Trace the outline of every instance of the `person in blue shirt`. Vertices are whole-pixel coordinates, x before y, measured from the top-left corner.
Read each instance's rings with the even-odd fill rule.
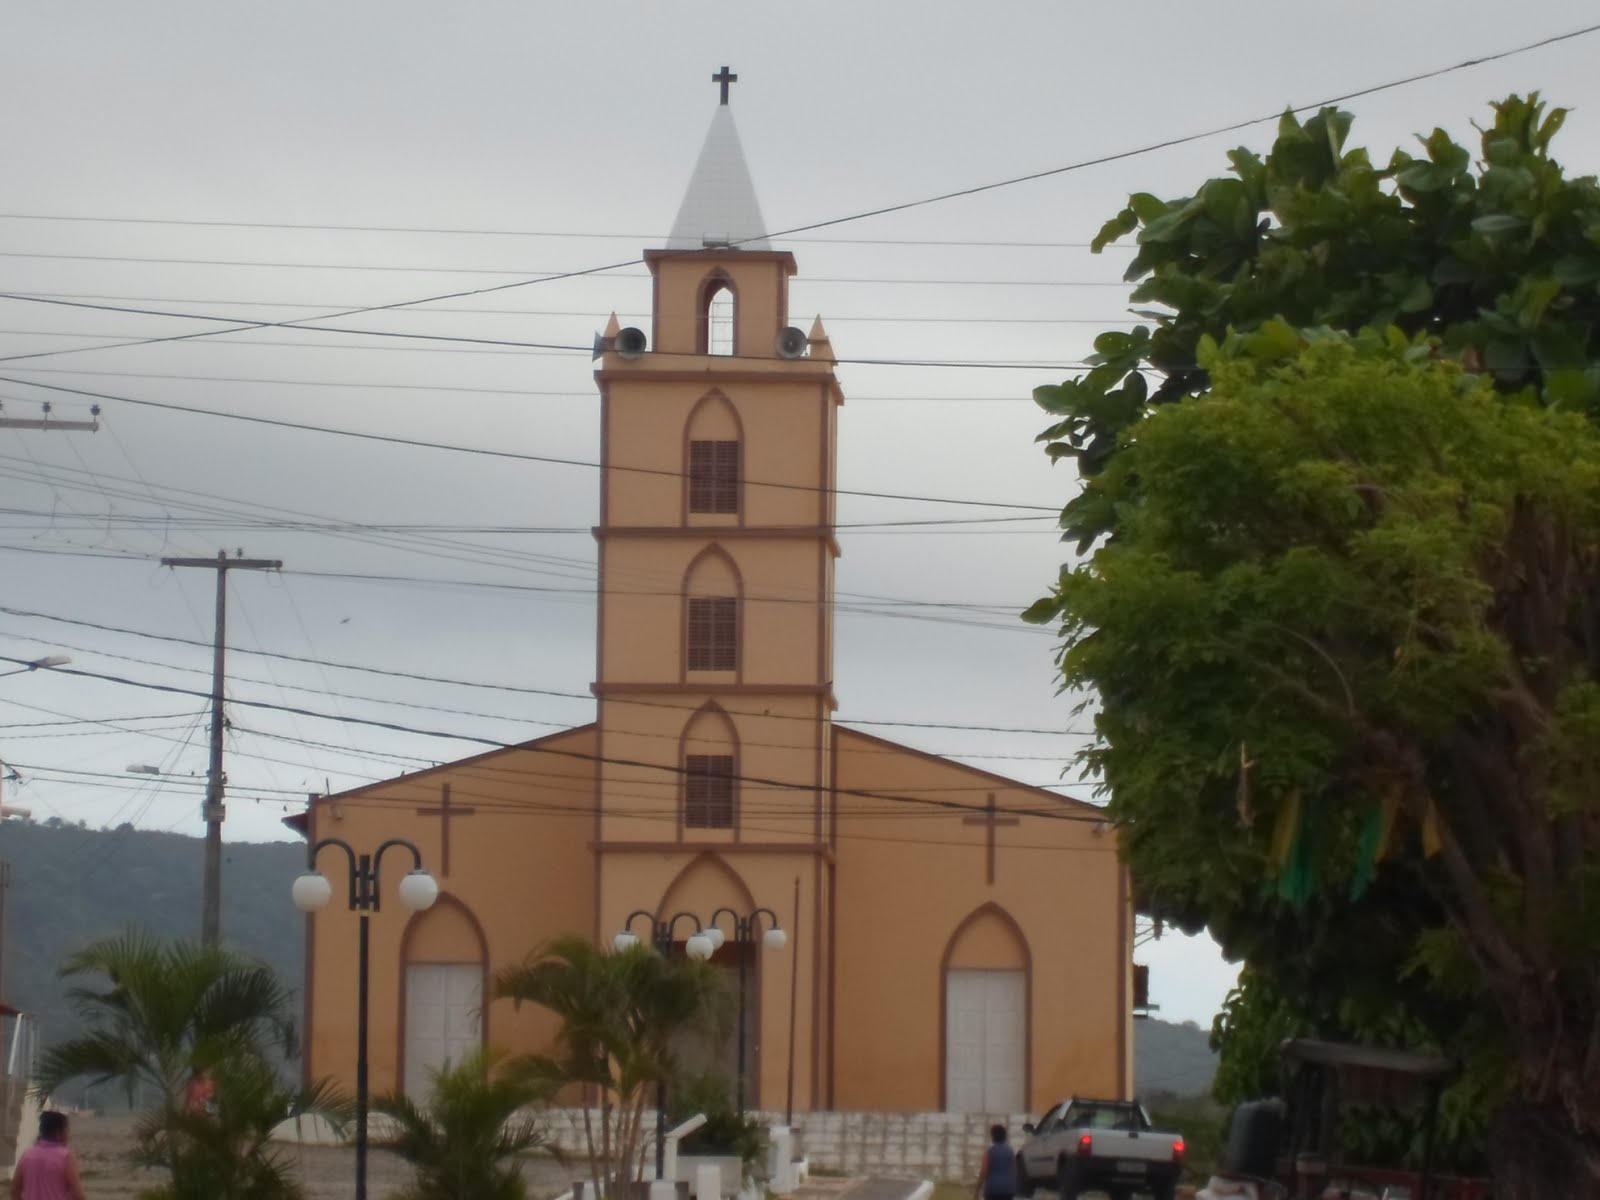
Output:
[[[1015,1150],[1007,1143],[1007,1131],[1003,1125],[997,1124],[990,1129],[991,1143],[985,1150],[975,1190],[975,1200],[1014,1200],[1017,1179]]]

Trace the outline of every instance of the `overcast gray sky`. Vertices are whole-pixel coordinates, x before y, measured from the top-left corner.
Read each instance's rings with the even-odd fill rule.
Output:
[[[34,299],[0,299],[0,416],[86,419],[91,400],[42,385],[104,393],[100,433],[0,433],[0,655],[69,654],[82,670],[203,692],[209,679],[212,573],[160,569],[158,557],[235,550],[286,562],[282,577],[241,573],[231,587],[230,643],[314,661],[233,654],[230,695],[324,715],[286,714],[235,703],[229,742],[230,839],[274,839],[306,791],[345,787],[479,750],[482,744],[328,720],[329,715],[511,742],[591,719],[597,411],[587,345],[610,311],[642,324],[650,292],[641,266],[540,283],[541,276],[631,261],[664,240],[717,98],[709,76],[725,62],[738,73],[734,110],[768,226],[776,232],[1130,150],[1507,50],[1590,22],[1590,4],[1164,2],[1123,7],[1046,3],[475,3],[23,3],[0,17],[0,290]],[[1073,479],[1038,453],[1031,388],[1069,375],[1098,330],[1128,323],[1121,251],[1092,257],[1085,244],[1133,189],[1177,195],[1223,169],[1229,146],[1270,144],[1271,120],[1239,132],[776,241],[798,255],[794,315],[822,314],[841,358],[934,361],[937,367],[841,363],[840,486],[930,500],[843,499],[836,678],[841,720],[1038,784],[1059,784],[1086,725],[1055,692],[1051,635],[1014,619],[1049,584],[1063,555],[1048,513],[1069,498]],[[196,832],[206,738],[202,699],[43,671],[0,680],[0,756],[18,772],[5,797],[37,817]],[[1597,36],[1586,36],[1348,102],[1375,157],[1439,124],[1464,138],[1492,98],[1532,88],[1575,110],[1558,147],[1572,170],[1594,169]],[[1146,950],[1163,1016],[1209,1021],[1233,977],[1207,941],[1168,938]],[[409,306],[326,322],[353,329],[532,342],[577,349],[501,348],[277,328],[110,349],[112,343],[217,330],[216,317],[279,322],[392,303]],[[183,411],[192,408],[564,460],[574,465],[406,447]],[[463,681],[459,686],[316,665],[349,664]],[[51,299],[190,315],[144,315],[44,302]],[[519,285],[470,299],[407,303],[502,284]],[[128,775],[141,763],[196,782]]]

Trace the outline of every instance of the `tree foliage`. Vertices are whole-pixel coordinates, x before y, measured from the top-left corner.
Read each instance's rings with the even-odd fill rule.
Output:
[[[554,1092],[550,1080],[524,1070],[506,1069],[501,1053],[481,1051],[432,1074],[428,1100],[420,1106],[401,1092],[386,1093],[375,1100],[375,1109],[389,1118],[392,1126],[378,1141],[416,1167],[416,1181],[400,1195],[400,1200],[520,1200],[527,1193],[517,1158],[534,1150],[552,1149],[544,1117],[527,1109],[549,1100]]]
[[[88,1033],[46,1051],[36,1076],[40,1090],[48,1094],[76,1076],[96,1082],[121,1082],[131,1095],[140,1083],[153,1087],[167,1106],[180,1107],[190,1081],[201,1072],[214,1072],[229,1059],[247,1058],[265,1061],[275,1053],[288,1059],[297,1049],[290,997],[270,968],[220,947],[208,947],[181,939],[161,940],[135,931],[91,942],[67,958],[58,969],[62,978],[75,981],[66,993],[69,1005],[89,1027]]]
[[[296,1048],[290,996],[269,967],[220,947],[130,932],[89,943],[60,966],[61,977],[72,982],[66,995],[87,1031],[45,1051],[36,1074],[36,1087],[46,1095],[75,1078],[123,1084],[132,1100],[136,1089],[150,1088],[157,1099],[141,1113],[136,1128],[135,1161],[168,1169],[171,1182],[151,1194],[171,1200],[213,1200],[218,1197],[255,1197],[261,1200],[292,1200],[304,1193],[292,1178],[287,1161],[271,1147],[271,1132],[288,1118],[315,1113],[338,1128],[348,1119],[350,1106],[324,1082],[303,1089],[286,1083],[279,1069]]]
[[[536,948],[524,962],[496,973],[495,995],[540,1005],[557,1015],[560,1022],[553,1052],[519,1059],[519,1068],[565,1085],[599,1092],[601,1127],[596,1132],[585,1109],[586,1135],[597,1195],[605,1179],[635,1179],[644,1149],[644,1116],[657,1091],[679,1076],[678,1046],[690,1035],[720,1030],[726,1025],[731,998],[721,972],[707,963],[663,956],[640,944],[614,953],[576,935],[563,935]]]
[[[1596,568],[1594,417],[1600,412],[1600,192],[1592,178],[1568,179],[1548,151],[1565,114],[1514,96],[1496,107],[1477,162],[1440,130],[1380,168],[1346,143],[1350,116],[1327,110],[1303,124],[1288,116],[1267,159],[1235,150],[1232,173],[1175,202],[1141,194],[1101,232],[1098,246],[1138,230],[1135,301],[1163,306],[1150,327],[1101,335],[1089,374],[1035,394],[1056,421],[1042,436],[1050,455],[1075,462],[1083,489],[1062,513],[1066,535],[1094,558],[1069,567],[1030,618],[1063,621],[1065,683],[1097,692],[1102,740],[1087,756],[1104,777],[1145,902],[1189,929],[1203,924],[1283,995],[1302,998],[1298,1017],[1333,1022],[1343,1001],[1374,1015],[1399,1000],[1420,1031],[1479,1058],[1511,1061],[1497,1147],[1538,1145],[1565,1185],[1594,1188],[1600,1075],[1595,887],[1600,845],[1593,786],[1600,766],[1600,596]],[[1511,1195],[1527,1194],[1514,1162],[1499,1169]],[[1352,342],[1315,332],[1369,329]]]

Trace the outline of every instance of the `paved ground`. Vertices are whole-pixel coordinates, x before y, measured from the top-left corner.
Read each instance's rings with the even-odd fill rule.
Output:
[[[863,1178],[809,1177],[797,1191],[793,1200],[906,1200],[920,1186],[921,1180],[883,1177]]]
[[[163,1172],[131,1167],[126,1158],[132,1146],[132,1117],[94,1117],[85,1115],[72,1118],[72,1143],[89,1200],[131,1200],[143,1189],[162,1181]],[[283,1151],[313,1200],[354,1200],[354,1151],[343,1147],[284,1147]],[[408,1165],[391,1154],[375,1150],[369,1153],[368,1174],[369,1193],[372,1200],[383,1200],[395,1193],[412,1178]],[[529,1200],[547,1200],[568,1188],[574,1170],[542,1159],[527,1162],[523,1173],[529,1184]]]

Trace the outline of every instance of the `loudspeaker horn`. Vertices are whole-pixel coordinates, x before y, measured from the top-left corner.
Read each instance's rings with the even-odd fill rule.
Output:
[[[609,348],[608,341],[602,334],[597,332],[594,336],[592,354],[592,361],[597,360],[603,356]]]
[[[809,339],[806,333],[799,328],[791,326],[782,330],[776,340],[776,351],[782,357],[788,359],[796,359],[804,356],[809,346]]]
[[[636,359],[645,352],[647,344],[646,334],[638,327],[624,327],[615,337],[615,350],[624,359]]]

